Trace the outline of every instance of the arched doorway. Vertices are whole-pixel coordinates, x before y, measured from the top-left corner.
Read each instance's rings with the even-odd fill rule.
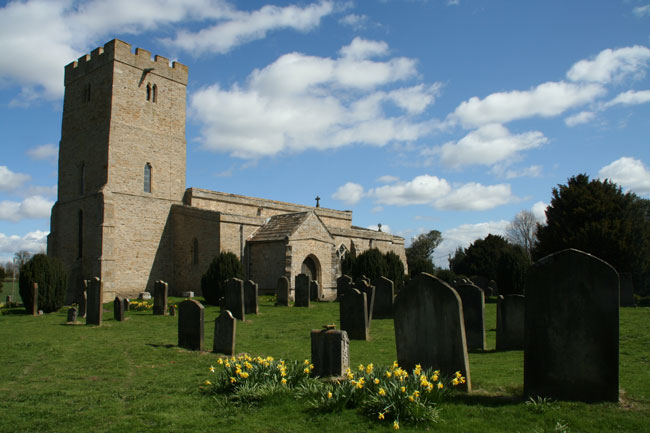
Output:
[[[317,258],[311,255],[304,260],[301,266],[301,273],[305,274],[309,276],[311,280],[318,281],[320,285],[319,279],[320,275],[320,265]]]

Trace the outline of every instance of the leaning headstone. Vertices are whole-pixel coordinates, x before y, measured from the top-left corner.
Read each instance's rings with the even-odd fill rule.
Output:
[[[635,305],[633,291],[633,284],[632,275],[629,273],[619,273],[620,283],[620,307],[630,307]]]
[[[78,311],[76,307],[72,307],[68,309],[67,322],[69,323],[73,323],[77,321],[78,313]]]
[[[524,392],[526,396],[590,402],[601,401],[618,401],[619,392],[619,281],[617,272],[607,263],[589,254],[573,249],[568,249],[547,256],[535,263],[528,272],[525,295]]]
[[[222,310],[229,310],[235,318],[243,321],[245,320],[244,297],[244,289],[242,280],[235,278],[231,278],[226,281],[223,306]]]
[[[431,275],[422,273],[413,278],[404,289],[397,294],[393,308],[397,354],[399,365],[408,370],[419,364],[424,368],[439,369],[443,376],[449,376],[460,370],[467,382],[460,387],[471,392],[471,383],[461,298],[454,289],[441,280]]]
[[[276,293],[277,301],[277,305],[285,306],[289,306],[290,290],[290,286],[288,278],[284,276],[278,277]]]
[[[366,310],[368,317],[367,321],[370,328],[372,320],[375,298],[375,287],[371,285],[367,279],[358,279],[354,287],[361,292],[366,294],[366,301],[367,303]]]
[[[344,375],[349,366],[349,339],[346,331],[333,329],[316,330],[311,330],[311,360],[314,367],[311,373],[313,377],[330,377],[328,376],[340,377]]]
[[[485,320],[484,316],[485,308],[485,300],[483,290],[474,284],[459,284],[455,289],[461,298],[463,311],[466,336],[467,350],[486,350],[486,345]]]
[[[294,305],[297,307],[310,307],[310,277],[306,274],[300,274],[296,275],[295,280],[295,301]]]
[[[342,275],[341,277],[337,278],[336,283],[337,281],[337,301],[340,300],[341,296],[345,293],[351,288],[353,287],[353,281],[351,277],[347,275]]]
[[[496,350],[523,350],[524,346],[525,306],[525,299],[523,295],[508,295],[506,296],[499,296],[497,300],[497,315]]]
[[[124,321],[125,317],[124,312],[124,305],[123,300],[118,297],[115,297],[114,302],[114,319],[117,321]]]
[[[244,284],[244,296],[245,314],[258,314],[258,284],[251,280],[247,280]]]
[[[127,298],[126,298],[123,300],[124,310],[126,312],[130,311],[130,300]]]
[[[103,310],[102,305],[103,293],[103,289],[101,281],[98,277],[95,277],[88,281],[87,296],[86,325],[95,325],[100,326],[102,322],[102,314]]]
[[[38,315],[38,302],[39,288],[37,283],[33,283],[31,289],[31,302],[29,305],[28,313],[32,315]]]
[[[178,346],[191,350],[203,351],[204,331],[204,306],[197,301],[188,299],[179,304],[178,335]]]
[[[340,326],[342,330],[346,331],[350,339],[361,340],[368,340],[369,336],[369,329],[367,307],[366,293],[363,293],[355,289],[350,289],[341,297],[339,306],[340,314]]]
[[[318,282],[314,280],[313,279],[310,283],[310,301],[312,302],[316,302],[319,300],[320,296],[320,290]]]
[[[229,310],[224,310],[215,320],[215,324],[213,344],[213,353],[219,353],[231,356],[235,354],[236,322],[236,320]]]
[[[154,283],[154,296],[153,315],[167,315],[168,288],[168,284],[166,282],[159,280]]]
[[[373,318],[391,318],[393,314],[392,312],[393,308],[394,294],[394,282],[387,278],[382,276],[375,279],[372,283],[375,288],[375,292],[373,310]]]

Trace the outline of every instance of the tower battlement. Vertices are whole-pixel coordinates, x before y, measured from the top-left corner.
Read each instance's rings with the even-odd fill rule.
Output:
[[[151,52],[137,47],[133,53],[131,44],[113,38],[102,47],[98,47],[89,54],[83,55],[77,60],[65,66],[65,86],[77,79],[106,64],[114,60],[142,70],[149,69],[152,74],[161,76],[168,79],[187,85],[188,75],[188,67],[178,62],[172,62],[171,67],[168,58],[162,56],[156,55],[152,59]]]

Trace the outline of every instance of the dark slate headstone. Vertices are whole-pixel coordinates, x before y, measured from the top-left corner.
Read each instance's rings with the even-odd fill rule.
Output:
[[[6,303],[7,305],[11,305],[12,303],[12,299],[11,295],[7,295],[6,298]]]
[[[124,321],[125,317],[124,310],[124,305],[123,300],[118,297],[115,297],[114,302],[114,319],[117,321]]]
[[[203,350],[204,334],[204,306],[197,301],[188,299],[179,304],[178,335],[178,345],[189,350]]]
[[[506,296],[499,296],[497,300],[497,317],[496,350],[523,350],[524,346],[525,312],[525,299],[523,295],[508,295]]]
[[[486,350],[486,345],[485,320],[484,321],[485,302],[484,293],[482,289],[473,284],[460,284],[455,288],[461,299],[463,311],[466,336],[467,350]]]
[[[295,280],[295,300],[294,307],[310,307],[310,278],[308,274],[300,274],[296,275]]]
[[[382,276],[375,279],[372,284],[375,288],[374,304],[373,309],[373,318],[391,318],[393,315],[394,287],[394,282],[385,277]]]
[[[331,329],[325,329],[321,330],[311,330],[311,360],[314,367],[311,374],[315,377],[326,377],[330,376],[339,377],[343,376],[349,367],[349,339],[346,331]]]
[[[422,273],[411,279],[407,286],[397,294],[393,308],[398,363],[408,371],[419,364],[424,368],[439,369],[443,376],[449,376],[459,371],[465,376],[466,382],[461,389],[471,390],[471,383],[461,298],[454,289],[441,280],[428,274]]]
[[[619,273],[620,283],[620,307],[631,307],[635,305],[633,293],[633,284],[632,275],[629,273]]]
[[[350,339],[361,340],[368,340],[369,336],[369,331],[366,294],[355,289],[351,289],[341,296],[339,308],[340,310],[340,326],[342,330],[346,331]]]
[[[278,277],[277,286],[277,294],[276,292],[277,300],[277,305],[285,306],[289,306],[290,292],[290,284],[288,278],[284,276]]]
[[[78,312],[77,308],[73,307],[72,307],[68,309],[67,322],[72,323],[77,322]]]
[[[213,344],[213,353],[219,353],[231,356],[235,354],[236,322],[236,320],[229,310],[224,310],[215,320],[215,324]]]
[[[37,283],[33,283],[31,289],[31,304],[30,302],[28,313],[32,315],[38,315],[38,304],[39,288]]]
[[[235,278],[230,278],[226,283],[222,310],[228,310],[237,319],[244,321],[245,319],[245,315],[244,288],[242,280]]]
[[[372,320],[375,298],[375,287],[371,285],[367,279],[358,279],[354,287],[361,292],[366,294],[366,303],[367,301],[366,311],[368,316],[367,323],[370,328]]]
[[[126,312],[130,311],[130,300],[127,298],[126,298],[123,300],[124,310]]]
[[[603,401],[618,402],[619,394],[619,281],[617,272],[607,263],[589,254],[573,249],[568,249],[547,256],[533,264],[527,275],[525,306],[524,395],[534,397],[538,396],[564,400],[575,400],[588,402]]]
[[[317,302],[320,298],[320,290],[318,282],[314,280],[313,279],[310,283],[310,301],[313,302]]]
[[[153,298],[154,296],[153,315],[167,315],[168,288],[168,284],[166,282],[159,280],[154,283],[154,291]]]
[[[251,280],[247,280],[244,284],[244,296],[245,314],[258,314],[259,311],[258,306],[258,284]]]
[[[175,317],[176,315],[176,306],[173,305],[169,307],[169,314],[171,317]]]
[[[86,318],[87,310],[87,293],[88,287],[90,284],[90,280],[83,280],[83,289],[79,296],[78,302],[79,308],[79,316],[83,318]]]
[[[102,283],[98,277],[95,277],[88,281],[87,292],[87,299],[86,322],[87,325],[95,325],[100,326],[102,322],[102,315],[103,309],[102,307],[103,291]]]
[[[337,278],[336,283],[337,281],[337,301],[340,300],[341,296],[345,293],[351,288],[353,287],[353,281],[351,277],[347,275],[342,275],[341,277]]]

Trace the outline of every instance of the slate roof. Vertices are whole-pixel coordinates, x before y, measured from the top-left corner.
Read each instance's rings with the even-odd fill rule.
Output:
[[[305,219],[309,216],[310,212],[300,212],[298,213],[282,214],[271,217],[268,222],[256,231],[249,240],[249,242],[259,242],[283,240],[292,235],[297,228],[303,223]]]

